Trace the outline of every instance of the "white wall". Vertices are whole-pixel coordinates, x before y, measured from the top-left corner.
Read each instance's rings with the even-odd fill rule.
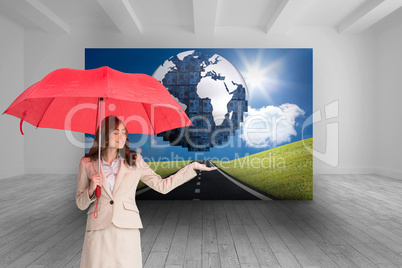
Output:
[[[314,173],[372,173],[375,169],[374,151],[375,128],[372,122],[374,98],[374,53],[373,40],[369,32],[358,35],[341,35],[331,28],[295,28],[287,34],[271,36],[256,30],[233,30],[218,31],[215,36],[195,37],[192,33],[180,32],[173,36],[168,36],[162,31],[155,30],[136,37],[127,37],[114,33],[73,33],[69,35],[50,35],[38,32],[27,31],[25,37],[25,62],[24,66],[25,88],[39,80],[49,72],[55,69],[64,67],[84,69],[84,49],[88,47],[159,47],[200,48],[204,47],[241,48],[312,47],[314,51],[314,89],[313,110],[323,109],[328,104],[339,99],[339,118],[332,119],[327,122],[339,122],[339,167],[333,168],[314,158]],[[35,128],[26,124],[25,161],[26,173],[76,173],[79,161],[83,154],[83,150],[72,146],[67,139],[63,131],[57,130]],[[314,150],[325,152],[326,131],[325,122],[314,124]],[[83,134],[76,133],[75,137],[83,139]]]
[[[391,177],[402,179],[402,112],[401,108],[402,92],[402,7],[373,28],[373,32],[375,37],[376,52],[376,68],[375,70],[377,79],[376,84],[376,101],[373,107],[373,124],[377,130],[377,141],[374,145],[376,149],[375,165],[378,173]]]
[[[107,32],[74,32],[70,34],[52,35],[32,30],[25,30],[0,15],[0,33],[2,37],[0,56],[1,100],[2,111],[25,89],[45,76],[49,72],[62,67],[84,69],[84,49],[90,47],[157,47],[206,48],[210,47],[235,48],[296,48],[305,47],[314,49],[314,82],[313,111],[321,109],[323,113],[326,104],[339,100],[339,117],[314,124],[314,149],[324,153],[326,140],[326,123],[339,122],[339,165],[334,168],[314,158],[314,173],[370,173],[391,170],[398,175],[397,151],[394,146],[396,141],[389,142],[392,131],[387,131],[389,136],[380,137],[383,133],[378,129],[397,130],[401,129],[383,121],[380,129],[373,122],[373,118],[380,119],[381,114],[372,107],[382,107],[384,113],[397,112],[393,106],[387,106],[387,102],[391,101],[396,104],[396,98],[385,98],[386,95],[376,94],[377,84],[376,74],[380,71],[381,84],[390,84],[387,88],[394,96],[400,75],[390,79],[388,69],[397,70],[397,64],[392,65],[393,54],[387,50],[396,50],[402,41],[393,46],[388,43],[395,42],[391,28],[387,34],[387,25],[377,29],[374,38],[370,31],[357,35],[338,34],[333,28],[294,28],[285,35],[268,35],[258,30],[242,29],[230,29],[218,30],[214,36],[195,37],[193,33],[179,31],[173,36],[157,29],[147,31],[141,36],[128,37],[117,33]],[[24,123],[24,137],[19,132],[19,119],[8,115],[2,115],[0,123],[6,131],[1,132],[1,141],[2,151],[0,165],[1,178],[19,174],[42,173],[77,173],[78,161],[83,155],[83,150],[71,144],[62,130],[36,128],[28,123]],[[84,134],[74,133],[74,138],[84,141]],[[402,23],[394,20],[387,24]],[[376,53],[382,54],[375,58]]]
[[[2,114],[6,109],[20,93],[24,88],[24,70],[23,66],[24,60],[24,51],[23,47],[24,39],[24,32],[23,28],[0,15],[0,95],[0,110]],[[20,120],[16,117],[5,114],[0,116],[0,123],[1,127],[0,136],[0,144],[1,148],[0,159],[0,179],[14,176],[24,174],[24,143],[26,135],[22,136],[19,131],[19,126]]]

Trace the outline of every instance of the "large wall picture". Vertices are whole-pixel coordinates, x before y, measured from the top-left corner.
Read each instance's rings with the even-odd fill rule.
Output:
[[[85,52],[85,69],[91,69],[107,66],[122,72],[133,73],[142,73],[152,76],[163,84],[190,119],[193,126],[174,129],[153,135],[129,134],[130,149],[140,153],[149,166],[163,178],[168,177],[190,162],[195,161],[219,168],[211,172],[197,171],[197,177],[166,194],[156,192],[140,181],[135,199],[215,200],[311,200],[313,196],[313,157],[311,153],[313,144],[313,134],[311,121],[313,96],[312,91],[313,49],[165,49],[87,48]],[[86,133],[86,153],[92,145],[94,136]]]

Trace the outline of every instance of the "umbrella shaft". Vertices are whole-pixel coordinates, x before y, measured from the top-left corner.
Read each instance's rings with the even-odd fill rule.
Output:
[[[99,128],[99,132],[98,147],[98,173],[100,173],[101,155],[101,134],[102,136],[101,127],[101,103],[103,100],[103,98],[100,98],[99,101],[98,108],[99,110],[98,115],[98,119],[99,125],[98,123]]]

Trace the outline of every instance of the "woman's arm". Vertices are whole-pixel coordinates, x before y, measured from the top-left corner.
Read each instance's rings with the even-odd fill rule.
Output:
[[[169,192],[175,188],[188,181],[195,177],[197,174],[193,167],[193,163],[188,165],[184,167],[174,174],[164,179],[159,175],[154,172],[145,162],[142,157],[138,152],[137,155],[138,158],[136,162],[141,173],[141,177],[140,178],[143,182],[156,191],[161,192],[159,193],[165,194]]]
[[[90,198],[88,190],[89,188],[89,180],[86,173],[85,166],[83,162],[85,158],[82,158],[79,165],[79,169],[77,186],[75,200],[76,200],[76,204],[79,209],[84,210],[88,208],[90,204],[96,200],[95,196],[93,194],[91,198]]]

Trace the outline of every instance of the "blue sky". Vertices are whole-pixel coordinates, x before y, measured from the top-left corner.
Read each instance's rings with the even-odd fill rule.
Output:
[[[132,148],[151,160],[158,161],[169,161],[176,157],[180,160],[199,159],[232,159],[253,154],[302,139],[302,124],[312,114],[313,94],[312,90],[313,80],[313,49],[199,49],[195,48],[175,49],[134,49],[130,48],[124,49],[105,49],[87,48],[85,52],[85,68],[90,69],[108,66],[119,71],[131,73],[144,73],[150,75],[167,59],[184,51],[196,50],[209,55],[219,54],[230,62],[239,70],[246,82],[249,91],[248,100],[249,111],[244,118],[257,118],[262,115],[267,117],[284,115],[291,119],[281,121],[278,125],[278,131],[276,143],[265,134],[249,134],[250,140],[246,140],[242,134],[244,129],[239,129],[226,146],[211,148],[210,152],[188,152],[186,148],[178,146],[171,146],[160,137],[148,135],[129,134],[130,144],[138,143],[141,139],[145,141]],[[312,124],[304,130],[304,138],[312,137]],[[265,124],[261,121],[255,120],[248,125],[258,128]],[[92,135],[86,134],[87,141],[91,143]],[[164,148],[153,148],[152,143],[162,146]]]

